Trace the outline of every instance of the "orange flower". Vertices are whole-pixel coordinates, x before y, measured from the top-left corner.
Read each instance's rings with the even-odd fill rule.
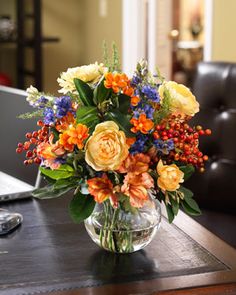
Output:
[[[106,199],[111,198],[112,203],[116,206],[117,206],[117,198],[114,192],[113,191],[113,185],[111,181],[109,179],[106,174],[102,174],[104,175],[100,178],[92,178],[88,180],[87,179],[88,189],[89,193],[93,196],[96,202],[101,203],[106,200]]]
[[[134,89],[128,85],[127,87],[123,89],[123,93],[126,95],[131,97],[134,93]]]
[[[148,193],[147,189],[149,189],[153,187],[154,186],[154,182],[151,176],[146,172],[138,175],[132,174],[134,173],[129,173],[125,176],[124,183],[121,188],[121,192],[130,197],[130,203],[133,207],[140,208],[144,205],[145,201],[148,200]]]
[[[126,138],[126,143],[129,147],[135,143],[136,142],[136,138],[134,137],[130,137],[132,138]]]
[[[54,144],[53,143],[53,135],[51,134],[48,142],[43,142],[38,145],[37,150],[37,155],[45,160],[43,161],[44,165],[51,168],[52,170],[57,169],[60,167],[60,163],[55,161],[57,157],[63,156],[65,153],[66,152],[64,148],[60,145],[58,141]]]
[[[139,131],[143,133],[144,134],[146,134],[153,128],[154,124],[152,120],[146,118],[146,114],[141,114],[138,119],[134,118],[133,117],[130,121],[130,123],[134,125],[133,129],[132,127],[131,130],[132,132],[137,133]]]
[[[48,160],[51,159],[56,159],[56,158],[65,154],[65,151],[63,147],[61,146],[60,145],[58,141],[54,144],[53,143],[53,134],[51,134],[48,142],[43,142],[38,145],[37,150],[37,154],[38,156]]]
[[[129,80],[127,76],[123,73],[123,74],[116,73],[114,74],[110,72],[104,75],[106,80],[105,80],[104,84],[106,88],[112,88],[115,93],[117,93],[121,90],[127,87]]]
[[[84,147],[84,140],[88,138],[89,134],[88,133],[89,130],[87,126],[82,124],[77,124],[77,126],[75,127],[71,125],[69,127],[64,133],[60,134],[59,138],[59,142],[67,151],[71,152],[74,150],[74,146],[77,145],[78,148],[81,149]]]
[[[131,172],[135,175],[138,175],[148,171],[149,168],[150,158],[148,155],[145,155],[141,153],[139,154],[133,155],[129,154],[127,158],[123,161],[122,165],[119,167],[118,172],[121,173],[126,173]]]
[[[67,115],[60,119],[61,120],[57,123],[56,127],[57,131],[61,132],[66,130],[68,129],[70,125],[74,125],[76,121],[75,120],[75,119],[72,113],[68,112]]]
[[[131,99],[131,105],[133,106],[137,106],[140,101],[140,98],[136,96],[132,96]]]

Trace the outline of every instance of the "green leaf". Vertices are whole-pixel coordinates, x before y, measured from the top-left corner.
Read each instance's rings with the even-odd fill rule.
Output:
[[[95,204],[94,198],[89,195],[84,195],[80,192],[78,192],[78,193],[74,195],[74,197],[71,201],[69,207],[69,212],[71,217],[75,223],[79,223],[90,216],[93,211]]]
[[[105,87],[104,84],[105,78],[103,77],[98,84],[94,90],[94,102],[96,105],[99,104],[105,100],[109,97],[112,91],[112,90]]]
[[[72,177],[73,178],[61,179],[57,180],[54,184],[54,186],[53,184],[54,189],[63,189],[69,187],[74,188],[78,186],[79,182],[78,178]]]
[[[188,205],[188,204],[185,200],[181,202],[181,204],[184,210],[187,214],[196,216],[201,215],[201,212],[199,208],[199,211],[196,211]]]
[[[77,121],[82,120],[83,120],[83,118],[89,115],[94,114],[92,115],[97,115],[98,111],[97,113],[97,108],[93,106],[82,106],[77,109],[76,114]]]
[[[167,204],[165,204],[168,217],[169,224],[170,223],[172,223],[174,219],[174,213],[173,213],[171,205]]]
[[[118,97],[119,101],[119,111],[124,114],[127,114],[130,107],[130,97],[124,94],[120,94]]]
[[[79,95],[79,97],[84,106],[90,106],[94,105],[93,102],[93,92],[89,85],[86,83],[79,79],[75,78],[74,81],[74,83]]]
[[[190,178],[190,176],[194,173],[195,169],[193,165],[190,164],[186,166],[180,166],[179,168],[184,174],[184,181],[185,181]]]
[[[182,186],[180,186],[179,191],[183,193],[184,194],[184,198],[192,198],[193,196],[193,192],[186,188]]]
[[[63,196],[67,193],[73,188],[71,187],[66,187],[59,189],[54,189],[54,186],[52,185],[48,185],[42,188],[37,189],[32,192],[32,196],[35,198],[42,199],[46,199],[57,198]]]
[[[176,217],[177,213],[178,215],[179,208],[179,204],[177,200],[173,199],[172,195],[171,197],[170,195],[170,200],[172,208],[172,211]]]
[[[108,119],[115,121],[118,125],[121,130],[124,131],[127,137],[133,137],[136,135],[129,130],[133,127],[132,126],[128,117],[117,110],[115,110],[108,113],[107,114]]]
[[[184,199],[184,203],[186,203],[190,208],[191,206],[191,210],[192,208],[196,213],[201,214],[201,211],[198,205],[194,199],[187,197]]]
[[[38,169],[42,172],[41,173],[55,180],[68,178],[73,176],[74,174],[74,170],[70,165],[64,164],[66,165],[61,165],[59,169],[53,170],[42,167],[41,167]]]

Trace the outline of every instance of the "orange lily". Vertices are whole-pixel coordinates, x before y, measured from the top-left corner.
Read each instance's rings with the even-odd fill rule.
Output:
[[[106,200],[106,199],[111,198],[113,205],[116,206],[118,205],[117,197],[113,191],[113,185],[111,181],[109,179],[106,174],[102,174],[104,175],[100,178],[92,178],[88,180],[87,179],[88,189],[89,193],[93,196],[96,202],[101,203]]]

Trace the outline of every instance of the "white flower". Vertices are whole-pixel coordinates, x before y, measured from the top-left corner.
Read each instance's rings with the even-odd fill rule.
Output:
[[[66,72],[62,72],[60,76],[57,80],[57,81],[61,87],[61,88],[58,92],[65,94],[69,92],[73,93],[76,89],[74,83],[74,78],[76,78],[80,79],[84,82],[93,84],[98,82],[102,75],[106,72],[107,72],[107,68],[102,64],[98,64],[97,62],[94,64],[92,64],[79,67],[69,68]]]
[[[39,94],[39,93],[38,89],[34,87],[32,85],[26,89],[27,95],[26,101],[27,100],[29,102],[33,101],[38,98]]]

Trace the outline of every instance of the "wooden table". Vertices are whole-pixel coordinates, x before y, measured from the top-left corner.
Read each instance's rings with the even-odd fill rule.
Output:
[[[72,223],[68,215],[67,208],[70,197],[66,196],[60,199],[38,201],[29,199],[0,205],[2,207],[22,214],[24,218],[23,224],[15,231],[7,236],[0,238],[0,263],[1,267],[0,284],[0,295],[31,294],[70,295],[81,294],[115,295],[136,294],[179,294],[183,295],[190,294],[236,294],[236,250],[231,247],[215,236],[193,220],[181,212],[177,218],[174,225],[169,225],[164,216],[161,227],[152,243],[142,250],[132,254],[124,254],[120,255],[103,251],[92,242],[85,231],[83,224],[77,225]]]

